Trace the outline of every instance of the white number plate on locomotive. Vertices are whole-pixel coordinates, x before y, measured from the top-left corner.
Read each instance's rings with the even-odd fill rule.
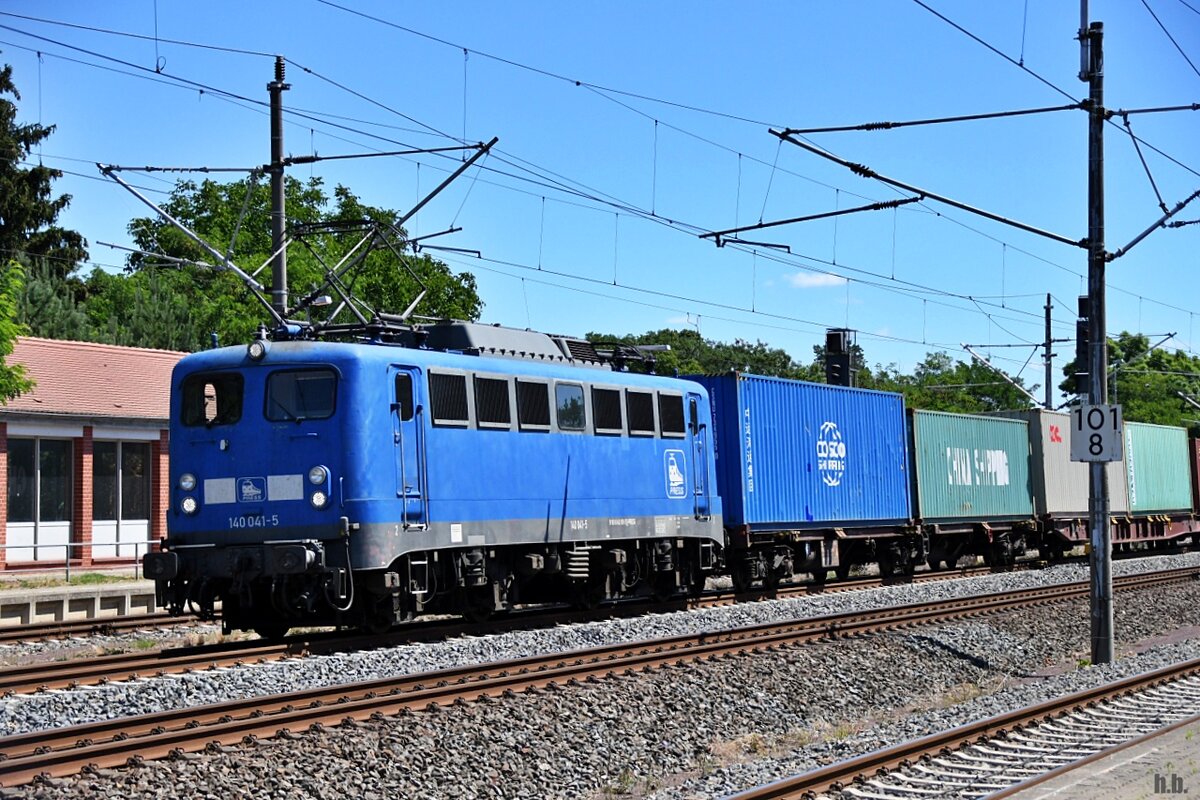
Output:
[[[267,515],[258,514],[260,515],[249,515],[233,516],[228,518],[230,529],[245,529],[275,527],[279,525],[279,519],[277,514]]]

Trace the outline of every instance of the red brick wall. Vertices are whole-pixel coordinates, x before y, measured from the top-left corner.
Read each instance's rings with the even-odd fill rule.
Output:
[[[73,499],[72,530],[71,541],[79,545],[72,549],[70,556],[74,559],[79,559],[85,567],[92,565],[93,507],[93,427],[83,426],[83,436],[74,440]]]
[[[7,545],[7,483],[8,479],[7,468],[7,446],[8,442],[7,423],[0,421],[0,545]],[[7,552],[6,548],[0,547],[0,570],[6,566]]]
[[[170,493],[168,451],[169,435],[165,429],[160,432],[160,439],[152,445],[151,513],[149,539],[162,541],[167,533],[165,520],[170,504]],[[151,546],[155,550],[162,549],[157,546]]]

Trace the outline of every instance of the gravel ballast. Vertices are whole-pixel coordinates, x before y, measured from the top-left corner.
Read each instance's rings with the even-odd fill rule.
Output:
[[[1087,602],[1079,601],[951,625],[824,643],[673,668],[652,674],[335,728],[98,776],[87,775],[14,791],[17,797],[150,797],[185,786],[205,788],[197,796],[299,797],[388,796],[504,797],[603,796],[713,797],[1064,693],[1200,655],[1197,641],[1160,642],[1109,667],[1078,669],[1077,657],[1088,650]],[[288,662],[7,700],[0,720],[9,732],[55,727],[106,713],[115,716],[290,689],[656,636],[1082,579],[1086,572],[1075,566],[1046,570],[654,616]],[[1199,621],[1200,583],[1119,595],[1116,631],[1121,642],[1144,641]],[[1196,555],[1117,563],[1117,574],[1200,563]]]

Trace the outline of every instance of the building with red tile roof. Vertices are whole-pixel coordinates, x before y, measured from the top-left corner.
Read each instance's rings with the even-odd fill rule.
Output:
[[[87,567],[113,559],[128,560],[146,552],[152,542],[164,538],[167,497],[167,452],[170,376],[175,363],[186,354],[179,352],[27,337],[18,339],[6,363],[22,365],[36,387],[0,407],[0,568],[62,564],[69,555],[72,564]]]

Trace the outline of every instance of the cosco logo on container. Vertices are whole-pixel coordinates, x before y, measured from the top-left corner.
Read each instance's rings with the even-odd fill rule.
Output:
[[[817,465],[823,481],[827,486],[834,487],[839,486],[845,471],[847,449],[841,433],[835,423],[827,421],[823,423],[820,429],[817,442]]]

